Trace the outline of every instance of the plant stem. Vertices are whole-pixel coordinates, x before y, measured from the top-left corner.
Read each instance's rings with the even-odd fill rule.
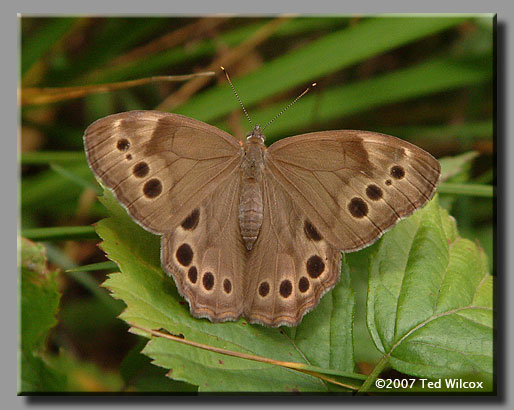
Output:
[[[332,378],[327,377],[324,373],[333,374],[337,372],[346,377],[354,377],[345,372],[338,372],[331,369],[326,369],[315,366],[307,365],[300,363],[274,360],[266,357],[239,352],[213,346],[186,339],[167,333],[150,329],[128,322],[131,327],[141,330],[154,336],[165,338],[180,343],[209,351],[249,360],[276,365],[279,366],[302,372],[329,382],[352,390],[357,390],[357,386],[340,382]],[[355,375],[357,379],[360,379],[360,375]]]
[[[368,391],[370,387],[374,386],[376,380],[387,364],[388,362],[389,354],[382,356],[382,358],[377,364],[373,370],[368,376],[357,392],[357,394],[361,394]]]

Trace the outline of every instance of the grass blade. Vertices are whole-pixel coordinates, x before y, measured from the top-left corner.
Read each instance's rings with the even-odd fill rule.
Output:
[[[36,241],[49,241],[68,240],[99,239],[95,231],[93,226],[69,226],[65,227],[49,227],[41,228],[21,229],[21,236]]]
[[[443,183],[439,185],[438,190],[439,193],[461,195],[475,196],[492,198],[495,196],[494,187],[490,185],[476,184],[469,184],[447,183]]]
[[[89,272],[101,270],[108,270],[113,271],[118,269],[118,267],[116,263],[111,261],[106,261],[108,262],[103,262],[95,263],[87,265],[80,266],[75,268],[67,269],[66,272]]]
[[[20,159],[21,165],[48,165],[51,163],[70,163],[85,162],[86,159],[83,151],[74,152],[68,151],[32,151],[28,152],[22,153]]]
[[[62,40],[63,36],[69,31],[78,20],[75,18],[51,18],[38,29],[36,33],[32,34],[30,38],[23,39],[21,54],[21,69],[22,77],[27,73],[30,68],[58,42]],[[33,41],[36,37],[38,41]]]
[[[371,18],[363,21],[353,27],[336,31],[287,54],[269,62],[261,68],[243,77],[233,79],[234,85],[244,102],[247,108],[265,98],[293,87],[315,81],[333,72],[429,35],[452,27],[466,20],[462,17],[434,18],[419,18],[409,19],[397,17],[389,18]],[[209,122],[238,108],[238,104],[233,95],[228,83],[211,89],[191,99],[174,112]],[[279,78],[281,81],[268,81],[270,78]],[[364,39],[374,39],[371,41],[364,41]],[[342,54],[341,49],[348,50]],[[352,47],[358,43],[360,47]]]

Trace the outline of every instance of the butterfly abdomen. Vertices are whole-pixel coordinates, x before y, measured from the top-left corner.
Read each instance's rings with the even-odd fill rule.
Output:
[[[263,204],[261,191],[259,183],[251,182],[246,182],[241,188],[240,204],[239,209],[239,222],[241,233],[245,246],[248,250],[252,249],[253,245],[257,239],[263,220]]]
[[[262,158],[263,144],[248,143],[246,149],[246,154],[241,167],[241,185],[239,209],[239,222],[241,234],[247,250],[251,250],[258,236],[263,220],[263,206],[262,189],[261,187],[263,162]]]

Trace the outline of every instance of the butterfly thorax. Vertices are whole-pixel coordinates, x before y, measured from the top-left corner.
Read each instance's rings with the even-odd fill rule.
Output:
[[[264,138],[258,126],[247,137],[246,143],[244,147],[245,151],[245,155],[241,167],[241,185],[239,209],[239,223],[242,237],[247,250],[251,250],[258,236],[262,224],[263,216],[262,179],[263,165],[264,167],[263,155],[266,148],[264,144]]]

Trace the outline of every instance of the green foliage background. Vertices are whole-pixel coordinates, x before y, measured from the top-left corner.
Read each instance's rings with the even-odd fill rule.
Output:
[[[217,125],[241,139],[249,127],[222,73],[189,94],[182,83],[159,83],[48,104],[26,104],[20,109],[21,235],[37,243],[20,242],[20,249],[30,248],[41,262],[21,266],[20,392],[49,391],[156,391],[193,393],[197,391],[351,391],[291,370],[210,353],[158,338],[146,344],[146,338],[127,333],[127,323],[116,318],[123,311],[123,320],[184,335],[187,339],[277,359],[304,363],[337,372],[336,378],[369,390],[375,377],[476,377],[492,388],[492,298],[494,200],[493,103],[493,15],[454,15],[423,17],[338,16],[289,18],[277,23],[276,18],[21,18],[20,88],[63,87],[205,71],[215,61],[226,67],[255,124],[267,122],[313,81],[319,85],[267,129],[268,141],[308,131],[348,128],[387,132],[415,143],[442,160],[444,180],[437,200],[399,225],[372,247],[346,256],[341,282],[296,329],[266,329],[237,322],[215,325],[191,317],[170,280],[160,271],[158,239],[136,226],[106,192],[100,205],[95,196],[102,192],[85,163],[81,134],[93,120],[121,110],[160,108],[170,95],[177,101],[172,111]],[[114,300],[100,284],[116,268],[95,245],[99,238],[89,224],[110,216],[95,227],[110,258],[119,263],[122,274],[111,274],[105,285],[119,300]],[[34,270],[44,277],[43,286],[29,286]],[[23,303],[28,297],[41,301],[40,310]],[[150,274],[138,264],[152,266]]]

